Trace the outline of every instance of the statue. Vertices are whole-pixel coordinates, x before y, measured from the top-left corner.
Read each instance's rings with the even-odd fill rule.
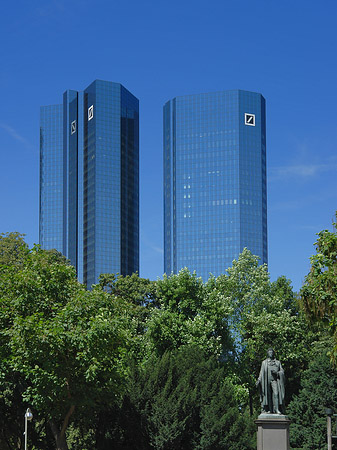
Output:
[[[284,411],[285,383],[284,371],[283,370],[280,361],[276,360],[274,351],[271,347],[267,352],[267,358],[262,362],[259,376],[256,385],[259,389],[262,413],[281,414],[281,411]]]

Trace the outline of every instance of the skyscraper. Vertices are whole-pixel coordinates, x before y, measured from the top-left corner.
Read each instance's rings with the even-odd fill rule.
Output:
[[[266,182],[266,133],[265,100],[261,94],[239,90],[228,91],[177,97],[165,104],[164,109],[164,269],[166,273],[176,272],[185,266],[194,271],[206,281],[211,273],[216,276],[224,272],[238,256],[244,247],[260,257],[262,263],[267,263],[267,205]]]
[[[71,90],[66,91],[63,96],[63,105],[41,106],[40,143],[40,216],[39,233],[40,245],[46,249],[55,248],[66,256],[76,268],[79,280],[90,286],[97,281],[100,273],[111,273],[130,274],[139,270],[139,101],[120,84],[106,81],[96,80],[82,92]]]

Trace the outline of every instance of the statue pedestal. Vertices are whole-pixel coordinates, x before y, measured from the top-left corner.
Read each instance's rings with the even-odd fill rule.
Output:
[[[255,422],[258,428],[257,435],[257,450],[290,450],[289,437],[289,429],[290,421],[287,416],[283,415],[271,414],[260,414],[258,418]]]

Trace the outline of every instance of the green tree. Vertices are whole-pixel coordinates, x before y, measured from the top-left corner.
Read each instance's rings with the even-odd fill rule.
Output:
[[[292,421],[290,431],[291,448],[295,450],[326,450],[327,435],[326,428],[327,420],[325,412],[326,407],[331,408],[337,412],[337,371],[332,367],[326,354],[325,342],[318,344],[318,345],[308,369],[303,374],[301,380],[301,388],[299,394],[294,396],[287,409],[287,413]]]
[[[110,297],[111,302],[122,301],[128,305],[128,310],[124,312],[125,318],[134,332],[133,337],[133,343],[128,352],[130,359],[135,360],[140,364],[149,357],[153,349],[149,342],[147,334],[148,328],[148,322],[152,316],[153,312],[156,308],[156,282],[139,277],[137,273],[125,276],[112,274],[102,274],[99,278],[99,283],[93,286],[93,290],[103,291],[107,293]]]
[[[266,350],[271,347],[275,349],[277,356],[281,361],[286,374],[287,381],[286,398],[287,404],[293,394],[298,392],[301,372],[306,369],[311,357],[311,349],[312,343],[318,339],[317,334],[312,332],[308,329],[306,321],[303,315],[299,312],[295,298],[292,304],[289,298],[284,297],[281,289],[281,293],[277,291],[269,297],[268,303],[262,306],[263,308],[256,307],[242,317],[241,325],[243,340],[243,348],[240,357],[240,362],[244,369],[244,373],[250,372],[250,377],[247,377],[248,382],[251,390],[256,391],[255,386],[255,382],[262,361],[266,356]]]
[[[22,267],[27,256],[29,252],[28,246],[24,240],[24,235],[17,232],[12,232],[8,233],[0,233],[0,266],[13,265],[17,266]]]
[[[333,343],[330,354],[332,360],[336,365],[337,357],[337,223],[333,222],[333,231],[324,230],[317,234],[318,238],[314,245],[316,246],[316,254],[310,258],[311,264],[311,269],[305,280],[304,284],[300,292],[302,306],[308,319],[313,323],[317,323],[327,328],[333,337]]]
[[[140,278],[136,272],[131,275],[126,275],[126,276],[111,274],[101,274],[99,278],[99,282],[96,287],[104,290],[114,296],[125,300],[133,304],[141,306],[154,305],[155,303],[155,283],[148,279]]]
[[[142,428],[148,435],[148,441],[151,447],[159,450],[172,449],[215,450],[219,449],[236,450],[254,448],[254,427],[252,422],[246,414],[240,410],[235,397],[235,391],[230,381],[226,379],[226,371],[214,356],[210,356],[197,346],[187,346],[173,351],[167,351],[160,357],[149,360],[143,370],[136,369],[133,375],[133,380],[130,391],[131,402],[139,413],[141,417]]]
[[[240,391],[246,389],[252,415],[259,406],[257,392],[255,385],[262,360],[266,358],[266,352],[269,347],[273,347],[285,370],[288,381],[286,393],[288,401],[294,393],[298,391],[300,372],[307,367],[310,356],[311,343],[317,338],[314,333],[308,332],[306,323],[298,308],[296,296],[292,290],[290,282],[285,277],[281,277],[275,282],[271,284],[266,265],[259,265],[259,259],[246,249],[244,249],[237,261],[233,261],[233,266],[227,270],[227,274],[220,276],[216,281],[216,288],[221,294],[232,313],[229,317],[229,323],[236,346],[236,363],[232,366],[233,378],[236,382]]]
[[[130,324],[126,322],[128,303],[122,300],[112,302],[111,297],[105,292],[96,290],[89,292],[77,282],[74,268],[60,260],[59,255],[36,248],[29,253],[23,266],[19,271],[15,265],[2,267],[0,282],[1,307],[0,312],[0,340],[3,363],[1,367],[9,367],[14,374],[19,374],[25,382],[22,399],[33,408],[36,419],[47,421],[54,436],[57,449],[67,450],[66,433],[71,418],[76,410],[81,414],[81,410],[93,408],[99,404],[106,404],[109,400],[121,394],[126,371],[124,361],[131,337]]]
[[[162,280],[155,281],[155,295],[157,307],[153,310],[147,324],[147,337],[149,341],[151,350],[161,355],[167,350],[173,350],[185,345],[196,345],[203,349],[210,354],[220,355],[227,352],[231,347],[231,343],[228,326],[226,319],[229,313],[227,306],[222,300],[221,296],[214,295],[214,279],[210,280],[205,286],[195,274],[191,274],[187,269],[183,269],[176,275],[164,276]]]
[[[232,332],[235,336],[237,344],[240,350],[242,343],[241,322],[244,315],[257,308],[263,309],[263,305],[267,304],[270,297],[270,280],[266,265],[259,265],[259,257],[254,255],[245,247],[237,260],[233,260],[233,265],[227,269],[227,273],[219,276],[216,281],[216,286],[224,301],[228,304],[228,308],[230,312],[230,324]]]
[[[7,355],[8,349],[3,345],[3,341],[0,336],[0,414],[1,418],[0,425],[0,448],[9,450],[22,448],[23,442],[22,425],[25,412],[25,406],[22,402],[22,396],[27,384],[21,375],[12,371],[7,364]],[[17,232],[0,234],[0,287],[3,282],[3,273],[11,267],[16,271],[24,266],[26,260],[29,254],[29,249],[24,240],[24,235]],[[36,443],[40,442],[39,435],[34,426],[30,433],[30,441]],[[3,307],[2,301],[0,300],[1,307]]]

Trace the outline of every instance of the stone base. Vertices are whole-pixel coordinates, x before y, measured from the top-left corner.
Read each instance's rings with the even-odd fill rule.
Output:
[[[289,437],[289,429],[290,421],[287,416],[283,415],[262,413],[255,422],[258,428],[257,435],[257,450],[290,450]]]

